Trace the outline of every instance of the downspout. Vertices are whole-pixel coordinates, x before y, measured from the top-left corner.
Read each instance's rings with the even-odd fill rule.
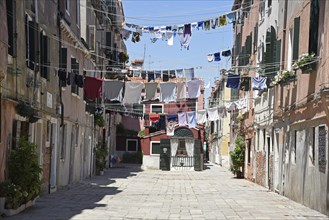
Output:
[[[62,98],[62,92],[61,83],[60,80],[58,85],[59,87],[59,94],[61,109],[61,120],[60,127],[63,127],[64,123],[64,104]],[[58,35],[59,39],[61,39],[61,35],[60,22],[62,18],[62,15],[60,11],[60,2],[58,2],[57,22],[58,30]],[[62,45],[60,40],[59,42],[59,62],[61,62],[62,55],[62,51],[61,49]],[[64,129],[62,129],[62,145],[64,142]]]
[[[288,0],[285,0],[284,11],[284,24],[282,44],[282,50],[281,65],[281,69],[285,68],[284,67],[285,60],[286,54],[286,44],[287,24],[287,18],[288,4]],[[280,188],[281,188],[280,192],[284,195],[284,189],[285,175],[284,171],[285,173],[285,152],[286,144],[285,146],[286,137],[284,134],[285,132],[286,134],[286,129],[284,129],[283,137],[282,136],[283,141],[282,146],[282,162],[283,166],[281,168],[281,179]],[[283,107],[282,105],[283,103],[283,94],[284,88],[285,87],[281,86],[280,103],[280,109],[284,108]],[[284,113],[281,109],[282,116],[282,118]]]

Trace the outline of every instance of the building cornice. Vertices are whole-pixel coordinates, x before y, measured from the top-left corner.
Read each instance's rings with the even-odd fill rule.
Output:
[[[90,57],[90,54],[88,50],[83,44],[77,37],[70,28],[67,24],[63,19],[61,19],[60,24],[61,31],[63,31],[70,40],[74,43],[75,47],[76,47],[82,51],[84,53],[85,57]]]

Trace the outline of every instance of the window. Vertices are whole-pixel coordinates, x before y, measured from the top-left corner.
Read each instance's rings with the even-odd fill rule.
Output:
[[[182,155],[187,156],[187,154],[185,144],[185,139],[179,139],[179,142],[177,150],[177,155]]]
[[[16,21],[16,20],[15,1],[11,0],[6,0],[7,19],[8,37],[8,53],[12,56],[14,56],[15,51],[16,53],[14,46],[14,33]]]
[[[319,126],[318,129],[318,157],[319,171],[323,173],[327,172],[326,171],[327,161],[326,157],[327,157],[326,153],[327,139],[327,131],[325,126]]]
[[[289,29],[288,42],[288,47],[287,62],[287,70],[291,70],[292,68],[292,29]]]
[[[268,7],[271,7],[272,3],[272,0],[268,0]],[[265,3],[265,0],[264,1]]]
[[[293,48],[293,60],[297,60],[298,59],[299,49],[299,40],[300,24],[300,17],[296,17],[294,20],[294,31]]]
[[[161,103],[160,105],[156,104],[151,104],[150,114],[151,113],[163,113],[163,106]]]
[[[80,25],[80,0],[76,0],[76,23],[79,28]]]
[[[310,153],[310,159],[313,166],[315,163],[315,132],[316,130],[315,129],[317,128],[313,127],[312,128],[312,138],[310,148],[311,146]]]
[[[266,143],[266,131],[267,130],[263,129],[263,149],[264,153],[265,151],[266,145],[265,147]]]
[[[294,137],[293,151],[294,155],[294,163],[296,163],[297,153],[297,137],[298,133],[297,130],[295,130]]]
[[[75,58],[71,58],[71,92],[75,94],[79,95],[79,89],[77,85],[76,80],[77,75],[79,75],[79,64]]]
[[[70,1],[72,0],[65,0],[65,5],[66,13],[69,14],[70,8]]]
[[[61,132],[60,136],[61,140],[61,144],[60,159],[64,160],[65,158],[66,145],[67,131],[67,124],[64,124],[61,128]]]
[[[46,142],[49,143],[50,142],[51,134],[51,123],[48,119],[47,122],[46,127],[47,125],[46,130],[47,133],[46,134]]]
[[[34,70],[35,58],[35,40],[36,36],[35,31],[36,33],[37,28],[35,24],[30,17],[26,14],[25,17],[25,29],[26,47],[26,61],[27,67],[31,69],[32,70]]]
[[[258,44],[257,46],[258,38],[258,24],[257,22],[254,28],[254,32],[253,47],[253,53],[255,54],[257,52],[257,48]]]
[[[43,30],[42,32],[41,30],[40,35],[40,70],[41,76],[49,81],[50,79],[49,69],[50,63],[50,43],[49,39]]]
[[[311,0],[310,19],[309,38],[309,52],[310,54],[313,53],[317,54],[318,46],[318,34],[319,18],[319,14],[320,10],[319,5],[319,0]]]
[[[90,52],[91,51],[95,51],[95,42],[96,30],[95,25],[89,25],[88,32],[89,30],[89,37],[88,42]]]
[[[260,130],[258,127],[257,132],[257,149],[259,152],[259,148],[260,142],[259,144],[260,136]]]
[[[161,152],[161,148],[160,143],[158,140],[157,142],[151,141],[151,155],[159,155]]]
[[[126,151],[131,151],[136,152],[138,149],[138,140],[134,139],[127,139],[126,142]]]
[[[247,159],[248,165],[251,161],[251,139],[249,139],[248,141],[247,139],[248,153],[248,157]]]

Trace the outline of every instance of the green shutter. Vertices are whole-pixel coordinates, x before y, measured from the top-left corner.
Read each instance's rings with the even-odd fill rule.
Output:
[[[275,70],[278,71],[280,70],[280,66],[281,60],[280,62],[281,56],[281,40],[277,40],[275,44],[275,62],[276,66]]]
[[[61,59],[60,67],[63,69],[67,69],[67,48],[61,48],[61,57],[60,61]]]
[[[203,170],[201,168],[201,163],[204,161],[201,161],[200,153],[201,151],[201,141],[199,140],[195,140],[194,149],[194,169],[195,171],[199,171]]]
[[[171,157],[170,144],[170,139],[161,139],[160,142],[161,153],[160,154],[160,169],[164,171],[170,171],[170,161]]]
[[[294,20],[294,31],[293,48],[293,60],[297,60],[298,59],[299,47],[299,40],[300,24],[300,17],[296,17]]]
[[[317,54],[318,41],[318,37],[319,15],[319,0],[311,0],[310,22],[309,35],[309,52],[310,54],[313,53]]]
[[[254,47],[254,52],[253,50],[254,54],[257,50],[257,46],[258,36],[258,24],[257,22],[254,28],[254,43],[253,41]]]

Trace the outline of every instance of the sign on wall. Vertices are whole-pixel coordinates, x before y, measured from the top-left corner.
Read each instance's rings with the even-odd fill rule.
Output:
[[[319,139],[318,148],[319,148],[318,155],[319,167],[319,171],[325,173],[326,171],[326,142],[327,136],[326,138],[327,132],[325,126],[319,126],[319,136],[318,134]]]

